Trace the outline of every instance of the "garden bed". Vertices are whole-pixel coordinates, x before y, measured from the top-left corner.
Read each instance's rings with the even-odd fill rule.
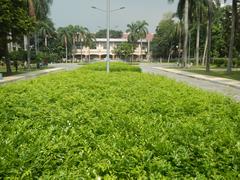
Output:
[[[108,74],[104,72],[105,64],[96,64],[87,66],[81,69],[70,72],[52,74],[32,80],[4,86],[0,88],[0,178],[12,178],[35,179],[39,178],[48,179],[93,179],[99,177],[114,179],[147,178],[159,179],[166,178],[231,179],[240,178],[240,105],[225,97],[212,93],[205,92],[174,81],[167,78],[141,73],[139,68],[120,63],[116,64],[111,63],[112,72]]]

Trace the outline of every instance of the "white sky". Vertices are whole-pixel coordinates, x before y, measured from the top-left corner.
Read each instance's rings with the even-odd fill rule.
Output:
[[[51,10],[51,17],[55,23],[56,27],[65,26],[70,24],[75,25],[79,25],[87,27],[90,31],[94,32],[100,29],[103,29],[106,25],[106,17],[105,13],[93,9],[90,7],[95,6],[102,9],[106,9],[106,0],[54,0]],[[167,0],[111,0],[111,9],[116,9],[123,6],[127,8],[126,9],[112,13],[111,16],[111,28],[113,29],[126,31],[126,25],[137,20],[146,20],[149,24],[149,31],[154,32],[156,27],[161,19],[165,13],[170,12],[176,12],[177,3],[169,4]]]

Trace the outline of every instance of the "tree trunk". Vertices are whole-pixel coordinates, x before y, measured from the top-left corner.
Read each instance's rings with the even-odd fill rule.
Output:
[[[9,58],[5,58],[6,68],[6,73],[7,75],[11,75],[12,72],[11,67],[11,63]]]
[[[180,58],[183,59],[181,58],[182,44],[182,24],[180,20],[179,25],[179,40],[178,55],[178,65],[180,65]],[[181,63],[184,63],[182,61],[181,59]]]
[[[29,15],[35,19],[36,19],[35,9],[34,5],[33,0],[28,0],[28,1]]]
[[[141,37],[140,48],[140,52],[141,50],[140,55],[140,59],[142,62],[143,58],[142,51],[142,47],[143,41],[142,43],[142,39]]]
[[[188,42],[189,40],[188,47],[188,59],[187,64],[190,64],[191,58],[191,32],[189,32],[189,38]]]
[[[170,63],[172,52],[172,41],[171,43],[169,53],[168,59],[168,63]]]
[[[48,37],[49,36],[45,35],[45,46],[47,49],[48,45]]]
[[[210,70],[211,54],[211,38],[212,22],[212,9],[213,11],[212,4],[212,0],[208,0],[208,33],[207,31],[208,37],[208,49],[207,58],[206,67],[206,71],[209,72]]]
[[[82,44],[82,40],[80,40],[81,46],[81,63],[82,61],[82,56],[83,58],[82,52],[83,48]]]
[[[184,14],[184,27],[185,35],[184,42],[183,57],[183,65],[181,66],[185,67],[187,63],[188,57],[188,39],[189,23],[188,25],[189,21],[188,23],[189,9],[189,0],[187,0],[185,1]]]
[[[68,46],[67,37],[68,36],[64,35],[64,40],[65,48],[65,52],[66,64],[68,60]]]
[[[208,32],[207,34],[208,30],[208,25],[207,23],[206,37],[205,42],[204,51],[202,59],[202,66],[204,66],[206,61],[207,52],[208,42]]]
[[[199,51],[200,37],[200,16],[198,13],[197,26],[197,30],[196,45],[196,66],[199,66]]]
[[[65,51],[66,55],[66,64],[68,60],[68,48],[66,44],[65,50],[66,52]]]
[[[132,64],[134,60],[134,54],[135,48],[134,47],[134,43],[132,43],[132,50],[131,63]]]
[[[38,53],[38,37],[37,32],[34,33],[34,38],[35,48],[36,56]]]
[[[24,50],[27,51],[27,43],[28,45],[27,41],[28,37],[27,39],[27,35],[25,35],[23,36],[24,46]]]
[[[151,56],[150,53],[151,49],[150,44],[150,40],[148,40],[148,44],[147,53],[147,62],[150,62],[151,57],[149,56]]]
[[[90,48],[89,46],[89,52],[88,54],[89,64],[91,60],[90,57]]]
[[[27,66],[30,71],[31,57],[31,53],[30,40],[30,35],[27,35]]]
[[[233,60],[233,50],[234,46],[235,32],[236,17],[237,11],[237,0],[233,0],[232,3],[232,20],[231,35],[230,39],[229,54],[228,61],[227,72],[230,73],[232,72]]]
[[[6,74],[9,75],[12,73],[11,66],[11,62],[9,58],[7,57],[8,53],[8,46],[7,39],[7,35],[4,35],[3,44],[4,42],[4,48],[3,46],[4,53],[3,53],[5,56],[6,70]]]
[[[73,62],[75,62],[75,58],[76,50],[75,37],[73,37],[73,56],[72,54],[73,58]]]

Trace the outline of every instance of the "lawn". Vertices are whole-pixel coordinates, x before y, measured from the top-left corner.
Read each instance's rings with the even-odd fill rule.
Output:
[[[211,70],[210,72],[206,72],[206,68],[204,66],[200,66],[198,67],[194,66],[189,68],[183,68],[179,67],[174,63],[164,63],[160,65],[162,66],[169,69],[176,69],[185,71],[199,74],[203,75],[207,75],[211,76],[218,77],[226,78],[236,80],[240,80],[240,69],[238,68],[234,68],[232,69],[232,73],[227,73],[226,68],[213,66],[212,65]]]
[[[3,77],[14,75],[22,74],[27,72],[39,70],[45,69],[49,68],[45,66],[46,67],[42,67],[39,69],[36,68],[36,64],[31,64],[31,68],[29,71],[28,69],[23,67],[19,65],[18,70],[17,72],[14,66],[11,66],[12,73],[9,75],[6,74],[6,66],[2,66],[1,64],[0,68],[0,73],[4,74],[3,75]]]
[[[225,68],[224,70],[221,69],[213,69],[209,72],[205,72],[207,71],[203,69],[189,69],[191,70],[186,70],[186,71],[195,73],[199,74],[212,76],[217,77],[221,77],[230,79],[239,80],[240,82],[240,70],[235,70],[231,73],[227,73]]]
[[[240,179],[240,104],[220,95],[199,90],[163,77],[140,73],[139,67],[118,63],[111,63],[111,74],[105,73],[103,64],[92,64],[71,72],[57,73],[24,82],[1,86],[0,90],[0,178],[21,179],[94,179],[98,178],[109,179],[223,179]]]

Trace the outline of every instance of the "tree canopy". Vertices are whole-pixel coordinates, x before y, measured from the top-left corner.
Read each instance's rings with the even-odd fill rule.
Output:
[[[123,32],[118,30],[110,30],[110,38],[121,38],[123,34]],[[107,30],[106,29],[102,29],[97,32],[96,33],[95,37],[98,38],[106,38]]]
[[[0,18],[0,48],[1,56],[6,56],[7,52],[7,43],[11,41],[16,41],[18,37],[29,32],[33,30],[33,26],[34,24],[33,19],[29,17],[24,2],[20,0],[1,0],[0,3],[0,13],[1,11]],[[12,36],[11,37],[11,38],[8,37]]]

